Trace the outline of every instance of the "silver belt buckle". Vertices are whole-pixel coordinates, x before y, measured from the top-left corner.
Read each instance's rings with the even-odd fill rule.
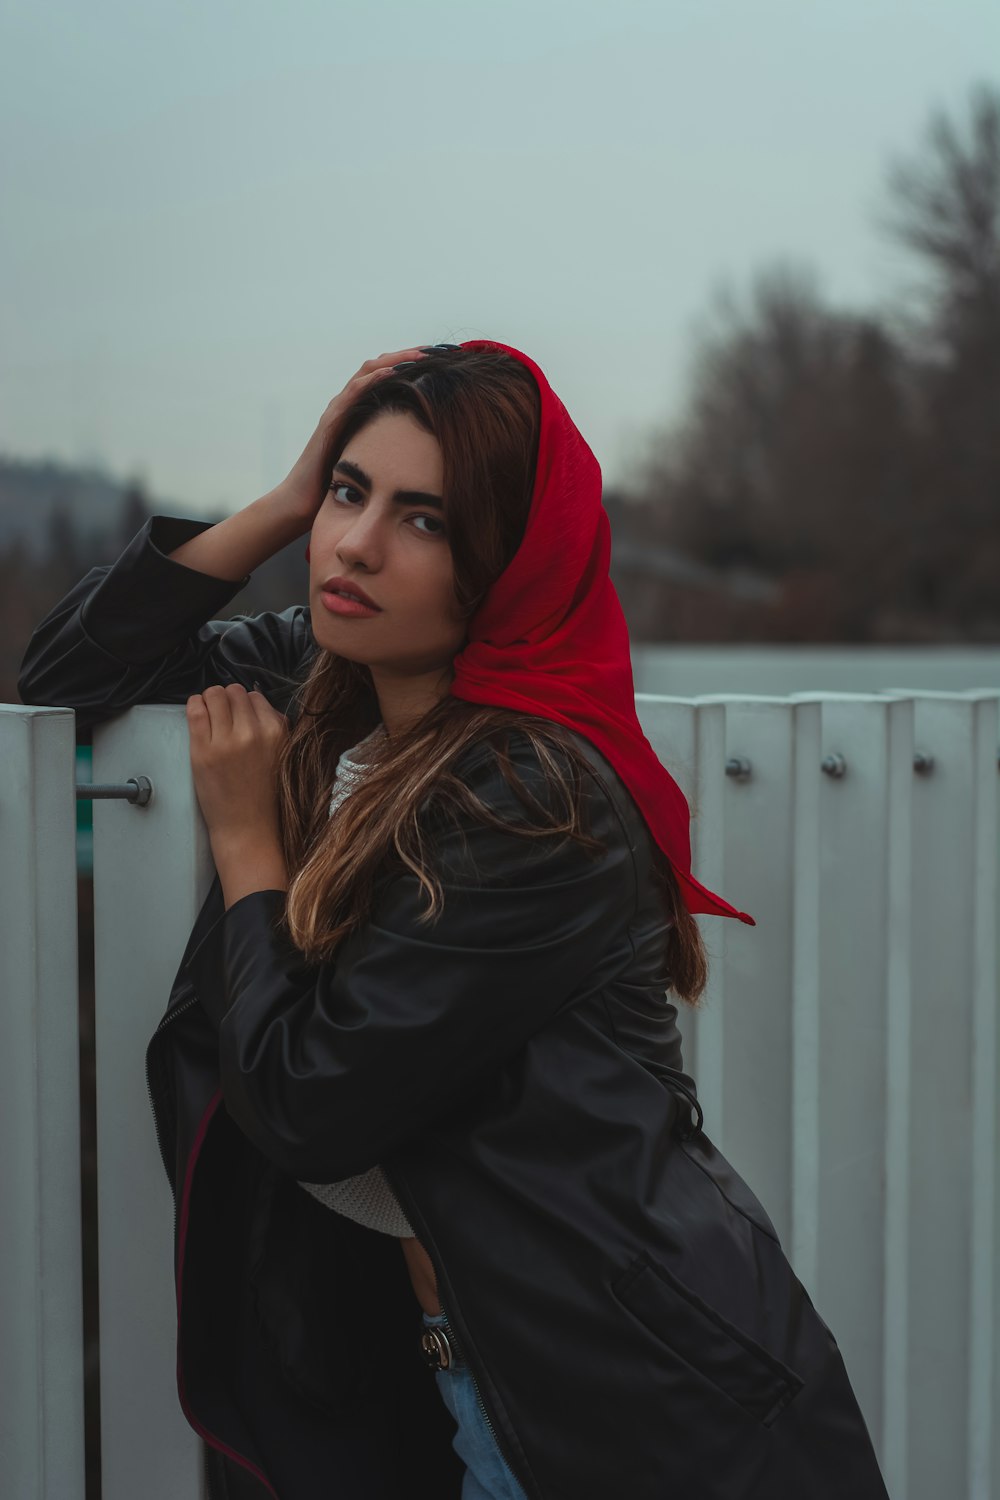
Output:
[[[421,1351],[430,1368],[434,1370],[449,1368],[453,1363],[453,1353],[449,1342],[441,1327],[425,1327],[421,1336]]]

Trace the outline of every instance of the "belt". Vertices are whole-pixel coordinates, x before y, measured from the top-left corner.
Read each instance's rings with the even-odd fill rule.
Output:
[[[466,1362],[454,1332],[450,1329],[446,1332],[442,1325],[424,1326],[420,1340],[420,1351],[428,1366],[433,1370],[464,1366]]]

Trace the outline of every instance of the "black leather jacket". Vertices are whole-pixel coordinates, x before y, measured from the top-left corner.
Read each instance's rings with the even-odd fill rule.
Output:
[[[296,1181],[336,1181],[380,1162],[433,1263],[450,1333],[468,1359],[488,1421],[511,1468],[531,1500],[785,1500],[881,1500],[887,1491],[836,1342],[789,1265],[766,1210],[705,1133],[693,1079],[683,1071],[676,1007],[665,998],[664,918],[651,874],[650,834],[615,772],[587,740],[576,737],[592,767],[586,811],[607,852],[594,860],[571,841],[554,849],[484,826],[430,830],[446,897],[437,926],[417,925],[424,894],[410,873],[382,882],[369,920],[326,966],[310,967],[274,928],[283,893],[255,891],[225,911],[216,879],[194,927],[146,1061],[158,1139],[177,1205],[178,1389],[184,1412],[209,1449],[216,1494],[312,1500],[319,1465],[332,1497],[460,1496],[463,1468],[450,1445],[454,1427],[418,1349],[422,1323],[398,1243],[323,1208]],[[282,712],[315,647],[307,606],[230,621],[210,618],[242,587],[172,563],[166,555],[209,523],[152,517],[113,566],[93,569],[33,632],[18,682],[23,701],[70,706],[91,725],[140,702],[180,702],[211,683],[257,683]],[[248,1315],[267,1349],[284,1396],[254,1405],[239,1365]],[[465,754],[460,774],[498,813],[521,817],[486,743]],[[545,784],[524,739],[517,768],[540,797]]]

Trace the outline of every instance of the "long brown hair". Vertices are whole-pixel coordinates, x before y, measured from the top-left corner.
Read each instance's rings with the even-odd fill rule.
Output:
[[[443,905],[442,888],[424,854],[420,819],[430,803],[454,817],[462,812],[530,838],[562,833],[596,854],[605,847],[587,833],[580,805],[589,765],[561,724],[503,706],[473,704],[446,693],[424,714],[388,737],[373,741],[367,774],[331,819],[328,808],[337,758],[380,724],[380,709],[368,667],[319,649],[289,706],[289,732],[278,762],[278,785],[284,853],[291,877],[283,921],[293,942],[313,964],[331,958],[341,941],[366,919],[379,877],[393,869],[413,871],[428,894],[421,920],[432,921]],[[368,387],[343,417],[329,461],[330,471],[351,437],[381,412],[406,412],[437,438],[443,454],[443,511],[453,559],[455,593],[461,611],[470,617],[516,552],[525,531],[533,489],[539,434],[539,395],[533,376],[522,363],[499,351],[443,350]],[[670,989],[688,1004],[697,1007],[707,980],[707,959],[699,928],[683,904],[668,860],[654,847],[665,916],[666,965]],[[497,818],[451,769],[464,749],[487,740],[505,778],[532,814],[521,826]],[[507,735],[512,729],[526,734],[553,789],[556,812],[539,807],[510,762]]]

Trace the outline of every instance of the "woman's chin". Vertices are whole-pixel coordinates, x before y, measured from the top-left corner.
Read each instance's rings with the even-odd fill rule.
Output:
[[[344,642],[336,642],[324,637],[322,633],[314,629],[313,633],[319,649],[338,659],[347,660],[361,666],[370,666],[368,659],[359,652],[356,646],[352,646]]]

